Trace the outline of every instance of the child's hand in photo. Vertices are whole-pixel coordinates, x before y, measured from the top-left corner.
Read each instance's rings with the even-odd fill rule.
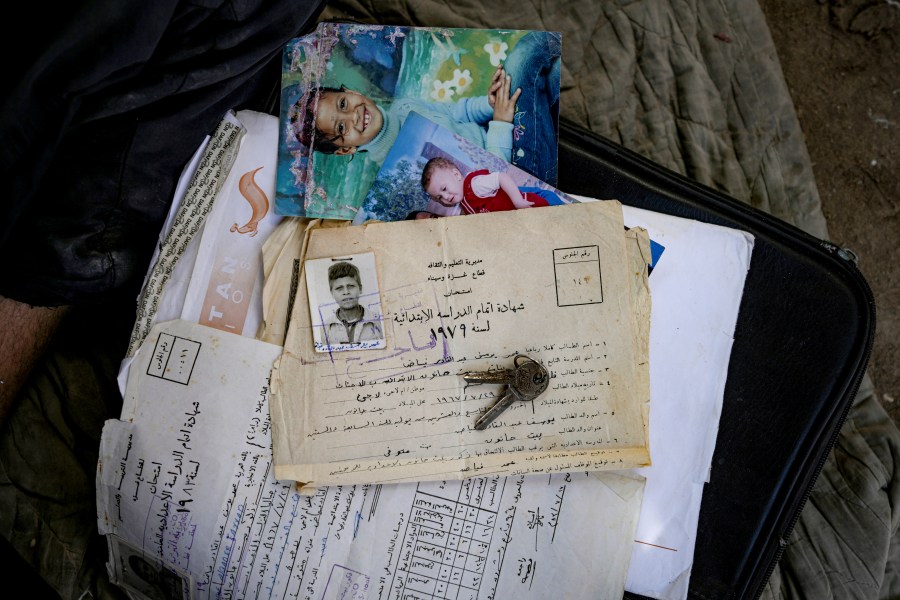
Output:
[[[506,74],[501,62],[497,67],[492,76],[491,83],[488,90],[487,95],[489,105],[492,109],[495,107],[497,95]]]
[[[521,88],[517,88],[515,92],[510,96],[511,77],[503,72],[501,72],[501,78],[499,82],[499,88],[496,93],[493,120],[512,123],[515,115],[516,102],[521,93]]]

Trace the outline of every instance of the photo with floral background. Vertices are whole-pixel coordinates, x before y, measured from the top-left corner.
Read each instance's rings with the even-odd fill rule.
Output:
[[[345,88],[366,96],[387,114],[399,100],[420,101],[447,111],[462,99],[486,96],[498,65],[507,65],[521,39],[529,39],[531,54],[545,58],[555,69],[549,79],[550,110],[546,112],[554,127],[544,130],[545,144],[552,148],[554,167],[558,118],[558,63],[560,58],[559,33],[513,30],[421,28],[340,23],[321,23],[316,33],[293,41],[285,52],[282,77],[281,118],[276,212],[283,215],[352,220],[382,165],[386,151],[361,151],[348,155],[331,154],[314,150],[299,140],[304,112],[299,109],[315,87]],[[511,123],[512,140],[523,147],[530,136],[537,135],[540,130],[525,123]],[[323,95],[317,95],[309,110],[316,111]],[[401,124],[389,120],[394,134]]]

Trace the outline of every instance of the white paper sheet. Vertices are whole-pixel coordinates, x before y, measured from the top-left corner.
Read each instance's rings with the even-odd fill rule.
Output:
[[[263,242],[282,218],[273,211],[277,146],[270,141],[277,139],[278,117],[251,111],[240,111],[236,115],[247,131],[241,141],[241,148],[205,222],[181,318],[245,336],[255,337],[262,317],[261,289],[264,283],[261,255]]]
[[[148,325],[180,318],[217,326],[224,331],[254,337],[262,319],[262,294],[263,274],[261,255],[263,242],[281,220],[271,208],[269,199],[274,198],[277,130],[278,118],[271,115],[246,110],[225,113],[222,121],[241,130],[239,146],[228,153],[234,157],[232,167],[216,178],[215,167],[209,167],[202,184],[194,179],[210,139],[204,140],[179,178],[171,207],[160,233],[159,241],[144,283],[146,289],[151,276],[159,276],[161,249],[175,264],[163,287],[153,296],[144,297],[144,302],[155,305],[155,312],[149,315]],[[182,210],[181,202],[191,186],[218,188],[207,212]],[[187,243],[168,237],[177,218],[186,223]],[[119,389],[123,395],[132,358],[129,354],[122,362],[118,376]],[[221,300],[217,308],[214,300]]]
[[[624,206],[625,225],[646,227],[652,239],[666,248],[649,279],[653,302],[651,314],[650,356],[651,373],[650,432],[651,467],[639,470],[647,482],[626,589],[637,594],[668,600],[686,599],[695,546],[701,498],[711,467],[736,321],[754,243],[750,233]]]

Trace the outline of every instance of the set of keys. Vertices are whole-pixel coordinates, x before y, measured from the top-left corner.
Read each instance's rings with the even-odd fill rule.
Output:
[[[507,369],[488,371],[463,372],[459,374],[467,383],[507,385],[502,395],[475,423],[475,430],[484,430],[502,413],[516,401],[532,401],[547,389],[550,379],[548,371],[538,362],[524,355],[517,355],[514,360],[515,369]]]

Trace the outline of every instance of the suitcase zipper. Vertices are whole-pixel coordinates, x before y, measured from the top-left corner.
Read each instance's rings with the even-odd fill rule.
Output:
[[[779,562],[788,544],[790,536],[812,492],[818,478],[836,443],[845,422],[855,401],[851,400],[843,410],[836,427],[831,435],[825,451],[816,466],[809,484],[803,495],[798,507],[784,532],[777,542],[779,546],[762,579],[762,584],[753,597],[754,600],[761,598],[767,583]],[[873,322],[875,317],[874,312],[874,300],[871,290],[858,267],[859,259],[857,254],[849,249],[841,247],[826,241],[821,241],[822,247],[830,253],[853,265],[852,269],[862,281],[866,299],[873,308]],[[856,376],[848,389],[855,399],[866,372],[864,367]],[[868,338],[862,357],[862,362],[867,368],[874,343],[874,325],[873,332]]]

